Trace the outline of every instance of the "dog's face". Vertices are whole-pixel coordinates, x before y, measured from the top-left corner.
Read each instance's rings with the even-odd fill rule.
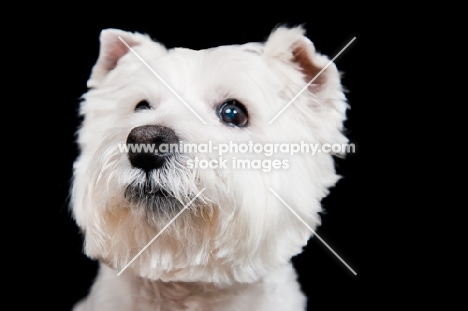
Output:
[[[262,153],[251,155],[237,153],[232,149],[222,155],[226,164],[204,168],[194,166],[195,160],[222,161],[218,151],[208,152],[198,150],[151,153],[122,151],[122,146],[145,144],[160,146],[164,144],[246,144],[301,143],[318,144],[347,142],[341,131],[347,105],[341,87],[339,74],[333,63],[320,74],[309,87],[305,85],[328,64],[328,58],[317,53],[301,28],[277,28],[265,42],[233,46],[223,46],[207,50],[167,49],[147,36],[115,30],[102,31],[100,55],[88,82],[90,91],[84,95],[81,110],[84,120],[77,137],[81,153],[74,165],[72,207],[75,219],[84,232],[86,253],[119,271],[160,232],[158,236],[126,270],[146,278],[168,281],[243,282],[255,281],[299,253],[312,234],[289,209],[272,193],[271,188],[312,228],[319,224],[320,201],[337,181],[332,156],[325,153],[288,155],[284,153],[269,156]],[[274,159],[279,159],[275,169],[233,167],[234,160],[247,157],[270,163]],[[288,104],[305,86],[304,91],[269,125],[270,120]]]

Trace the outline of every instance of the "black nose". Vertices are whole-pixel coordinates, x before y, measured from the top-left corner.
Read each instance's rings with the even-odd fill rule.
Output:
[[[173,153],[170,144],[176,144],[180,141],[173,130],[167,127],[155,125],[146,125],[133,128],[130,132],[127,138],[128,153],[128,157],[132,166],[138,168],[148,171],[162,167],[165,161],[173,155]]]

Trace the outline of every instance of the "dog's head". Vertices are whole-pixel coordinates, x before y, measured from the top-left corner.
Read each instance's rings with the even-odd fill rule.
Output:
[[[101,32],[99,57],[88,82],[90,89],[84,96],[80,112],[85,117],[77,135],[81,154],[75,163],[72,196],[73,214],[85,237],[85,253],[119,271],[137,255],[127,270],[142,277],[167,281],[248,282],[256,280],[300,252],[312,233],[288,208],[285,203],[313,229],[319,224],[320,201],[337,180],[331,153],[298,153],[291,156],[281,150],[280,144],[305,143],[309,144],[346,143],[342,128],[347,106],[336,67],[332,64],[327,67],[329,59],[315,51],[313,44],[305,36],[302,28],[280,28],[274,30],[265,42],[219,47],[199,51],[178,48],[168,49],[144,35],[111,29]],[[241,145],[268,145],[275,154],[258,152],[247,154],[235,149]],[[217,147],[209,151],[202,148],[160,150],[161,146],[189,144]],[[152,146],[160,151],[128,149],[136,145]],[[221,155],[218,149],[220,144],[229,144],[229,149]],[[240,164],[237,160],[247,160],[251,162]],[[286,106],[283,112],[274,118]]]

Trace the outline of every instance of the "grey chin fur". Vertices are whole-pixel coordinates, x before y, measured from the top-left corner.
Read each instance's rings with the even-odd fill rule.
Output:
[[[135,181],[126,187],[125,192],[125,197],[131,204],[143,207],[146,213],[153,214],[157,213],[170,214],[177,213],[183,206],[175,197],[172,193],[168,192],[163,185],[159,185],[148,175],[143,183]]]
[[[166,162],[162,168],[145,172],[141,169],[135,179],[125,188],[124,197],[130,204],[134,208],[139,212],[143,213],[150,223],[155,219],[165,220],[169,220],[173,217],[187,204],[194,198],[199,191],[196,183],[195,172],[187,168],[186,161],[190,158],[184,154],[176,153],[170,160]],[[199,197],[191,203],[189,208],[193,211],[197,209],[197,206],[203,206],[207,203]]]

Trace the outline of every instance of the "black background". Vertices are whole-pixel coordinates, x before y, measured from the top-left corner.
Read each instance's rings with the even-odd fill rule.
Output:
[[[344,177],[323,201],[325,212],[322,216],[322,224],[317,232],[358,274],[352,274],[316,237],[310,240],[303,253],[293,258],[302,288],[309,298],[308,310],[331,310],[339,307],[362,308],[387,306],[390,301],[387,280],[390,276],[387,268],[392,254],[384,253],[385,242],[380,225],[389,198],[380,196],[382,186],[380,177],[386,169],[377,160],[381,143],[374,139],[381,122],[380,100],[382,96],[378,84],[381,74],[380,66],[385,62],[378,53],[387,48],[383,42],[385,32],[378,14],[371,18],[355,5],[347,7],[339,5],[319,8],[311,4],[306,6],[290,3],[287,8],[277,6],[270,10],[251,12],[251,8],[236,7],[236,13],[228,5],[222,8],[163,8],[134,7],[132,11],[122,7],[96,13],[92,7],[55,15],[41,25],[47,28],[43,34],[41,65],[46,69],[48,78],[53,77],[49,87],[40,96],[53,98],[47,106],[40,109],[42,129],[46,132],[46,139],[53,142],[50,146],[53,157],[47,156],[48,195],[39,201],[47,201],[48,210],[58,225],[51,236],[46,237],[48,248],[43,251],[50,258],[47,278],[54,277],[48,304],[54,306],[54,310],[69,310],[76,301],[85,296],[95,275],[97,265],[82,254],[82,240],[68,210],[68,196],[73,161],[77,154],[74,134],[80,122],[77,116],[79,97],[86,92],[86,82],[99,53],[99,34],[102,29],[111,28],[147,33],[167,47],[184,47],[195,49],[265,40],[274,27],[281,24],[290,26],[303,25],[318,50],[331,58],[355,36],[355,41],[335,62],[343,75],[342,83],[348,91],[347,96],[351,107],[345,124],[350,142],[356,145],[357,152],[348,156],[345,160],[337,160],[337,170]]]

